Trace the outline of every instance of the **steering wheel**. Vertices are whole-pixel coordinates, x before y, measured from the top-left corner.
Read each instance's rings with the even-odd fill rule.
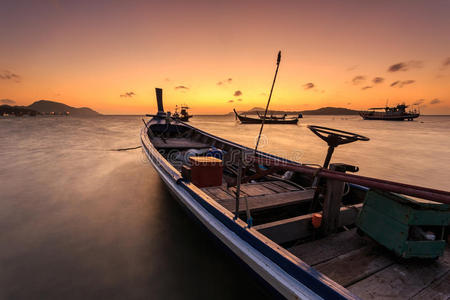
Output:
[[[309,125],[307,127],[315,134],[323,140],[328,143],[329,147],[336,147],[339,145],[345,144],[357,141],[369,141],[370,139],[364,136],[357,134],[340,130],[319,126]]]

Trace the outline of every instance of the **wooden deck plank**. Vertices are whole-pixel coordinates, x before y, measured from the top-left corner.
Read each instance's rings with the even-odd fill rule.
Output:
[[[345,254],[336,257],[326,262],[316,265],[315,269],[326,275],[336,282],[345,287],[350,285],[363,279],[393,264],[394,260],[380,247],[376,247],[370,243],[369,245],[349,252]]]
[[[230,187],[229,189],[230,193],[235,194],[236,192],[236,187]],[[249,196],[242,190],[242,187],[240,191],[240,196],[241,198],[245,196]]]
[[[448,300],[450,297],[450,271],[443,276],[431,284],[426,288],[412,298],[412,300],[424,300],[422,299],[431,300]]]
[[[295,191],[283,193],[265,195],[261,196],[247,197],[249,205],[249,209],[253,211],[289,205],[296,204],[303,202],[309,202],[313,197],[315,191]],[[235,199],[229,200],[224,199],[219,203],[230,211],[234,211],[235,207]],[[240,212],[245,211],[245,202],[241,196],[240,205]]]
[[[288,190],[293,191],[300,189],[296,187],[285,182],[281,181],[272,181],[272,183],[284,188]]]
[[[449,250],[446,252],[443,257],[435,261],[413,259],[400,263],[394,264],[371,276],[352,285],[348,288],[351,292],[364,299],[395,299],[397,298],[408,299],[415,296],[429,287],[432,283],[444,275],[449,272],[450,267],[448,263]]]
[[[351,230],[331,235],[321,239],[289,248],[287,250],[311,266],[327,261],[331,259],[367,245],[367,240],[357,235],[355,230]]]
[[[205,191],[210,195],[217,200],[233,200],[234,198],[231,194],[225,191],[220,187],[208,187],[203,189]]]
[[[265,182],[267,183],[263,183],[262,185],[278,193],[286,192],[290,190],[275,184],[272,182]]]
[[[249,196],[251,197],[255,196],[259,196],[271,194],[275,194],[276,193],[272,190],[267,188],[260,184],[244,184],[242,185],[241,186],[241,190]]]

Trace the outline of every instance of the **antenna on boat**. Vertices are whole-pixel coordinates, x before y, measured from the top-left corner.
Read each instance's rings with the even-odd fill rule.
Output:
[[[254,151],[256,156],[256,154],[260,139],[264,125],[268,110],[272,94],[278,71],[281,59],[281,51],[278,52],[277,61],[277,65],[273,81],[269,96],[268,101],[266,105],[264,116],[264,117],[262,120],[262,121],[258,137],[256,145]]]

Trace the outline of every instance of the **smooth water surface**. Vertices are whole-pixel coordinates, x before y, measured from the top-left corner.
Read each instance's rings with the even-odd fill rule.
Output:
[[[103,298],[114,299],[228,299],[248,297],[261,299],[268,297],[255,280],[217,246],[210,238],[185,212],[171,196],[140,150],[116,151],[118,149],[139,146],[140,116],[103,116],[94,118],[54,117],[22,118],[0,118],[0,299],[52,298],[91,299]],[[306,124],[327,126],[358,133],[372,138],[369,142],[358,142],[336,148],[333,161],[359,165],[361,174],[446,190],[450,190],[450,140],[449,136],[450,118],[425,116],[413,122],[362,121],[358,116],[305,116],[298,125],[266,125],[261,150],[309,163],[322,163],[326,152],[326,144],[307,129]],[[197,116],[193,118],[191,124],[214,134],[253,147],[260,126],[237,124],[232,117]]]

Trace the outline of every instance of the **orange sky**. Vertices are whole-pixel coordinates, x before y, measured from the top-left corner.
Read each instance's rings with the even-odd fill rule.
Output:
[[[228,113],[235,107],[239,110],[265,105],[273,76],[277,51],[282,50],[282,61],[271,104],[272,109],[298,110],[334,106],[358,109],[384,105],[389,98],[389,104],[421,102],[421,112],[428,114],[450,114],[450,1],[444,1],[329,1],[44,1],[3,1],[0,14],[0,102],[27,105],[39,99],[59,101],[76,107],[87,106],[106,114],[143,114],[155,111],[154,87],[164,88],[165,109],[173,110],[175,104],[188,103],[193,114]],[[375,77],[380,77],[379,83],[372,82]],[[233,96],[239,90],[243,95]]]

